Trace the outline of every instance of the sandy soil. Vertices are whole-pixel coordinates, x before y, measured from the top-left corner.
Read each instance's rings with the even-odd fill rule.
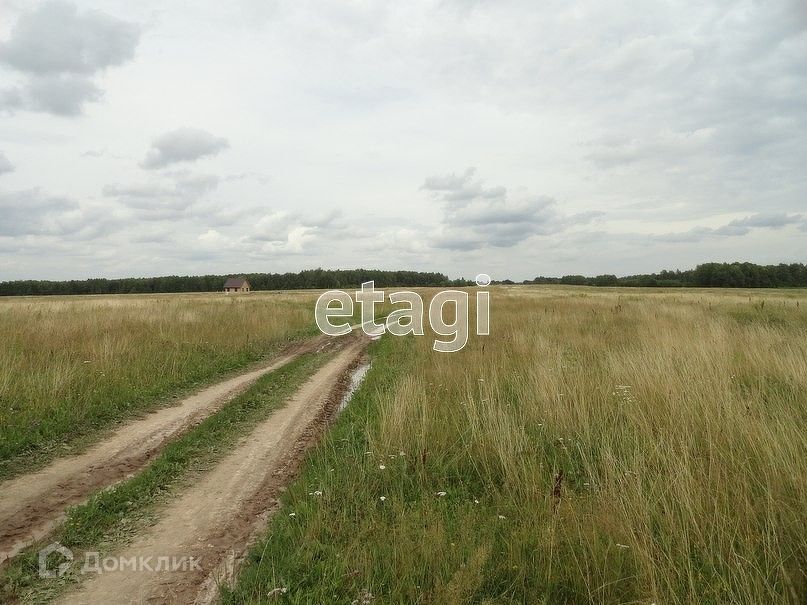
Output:
[[[0,483],[0,565],[28,545],[46,536],[62,521],[67,508],[83,501],[93,492],[133,475],[155,457],[167,442],[201,421],[247,388],[263,375],[288,363],[303,353],[341,345],[338,340],[320,336],[305,342],[293,345],[274,358],[252,370],[204,389],[182,400],[175,406],[159,409],[143,418],[124,425],[110,436],[78,455],[58,459],[43,469]]]
[[[183,603],[206,602],[215,597],[215,580],[210,579],[241,556],[250,538],[265,521],[267,512],[275,507],[279,493],[295,474],[306,448],[317,440],[338,406],[341,396],[349,386],[350,372],[360,360],[369,339],[362,337],[349,339],[349,344],[306,382],[284,406],[259,425],[227,456],[161,511],[159,521],[116,554],[127,559],[152,556],[152,564],[160,557],[195,558],[200,561],[201,569],[194,571],[172,571],[150,572],[127,570],[94,574],[80,589],[62,598],[61,603]]]

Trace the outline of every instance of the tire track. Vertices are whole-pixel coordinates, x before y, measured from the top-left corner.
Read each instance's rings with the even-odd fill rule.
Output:
[[[151,572],[127,569],[108,572],[93,577],[81,588],[58,601],[68,604],[99,603],[189,603],[210,601],[215,595],[215,575],[226,563],[242,556],[250,538],[265,520],[267,514],[276,504],[279,493],[295,474],[307,447],[317,440],[338,406],[341,395],[347,389],[351,369],[360,361],[369,339],[361,338],[352,340],[341,352],[313,375],[284,406],[260,424],[227,456],[161,511],[159,521],[116,555],[128,560],[146,557],[191,558],[200,561],[200,569]]]
[[[133,475],[144,467],[173,439],[215,412],[265,374],[283,366],[305,353],[343,346],[345,341],[321,336],[288,347],[277,356],[257,368],[205,388],[183,399],[175,406],[158,409],[141,419],[127,423],[112,434],[80,454],[58,459],[41,469],[0,483],[0,566],[28,546],[45,537],[64,520],[66,509],[85,500],[92,493]]]

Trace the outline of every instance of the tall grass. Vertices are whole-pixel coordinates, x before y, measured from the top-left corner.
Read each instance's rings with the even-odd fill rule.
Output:
[[[160,505],[196,478],[235,446],[240,438],[287,400],[316,371],[334,355],[328,353],[308,353],[279,368],[262,376],[249,388],[224,407],[167,445],[149,465],[136,475],[95,494],[86,502],[70,509],[62,526],[52,535],[27,549],[3,568],[0,574],[0,602],[18,603],[38,603],[45,602],[81,582],[82,578],[78,569],[74,568],[55,585],[51,578],[44,579],[38,576],[38,551],[47,542],[58,542],[77,554],[88,551],[109,552],[136,533],[143,530],[159,516]]]
[[[248,296],[192,295],[121,296],[0,299],[0,476],[22,454],[54,455],[63,443],[155,405],[160,397],[211,379],[257,360],[289,340],[313,333],[313,294],[252,294]]]
[[[386,338],[376,345],[369,377],[328,438],[311,457],[301,478],[290,490],[265,539],[255,549],[236,589],[224,596],[226,602],[261,601],[270,590],[285,586],[287,602],[350,602],[373,594],[377,603],[802,603],[807,597],[807,297],[799,292],[624,291],[565,288],[494,289],[490,337],[472,339],[462,352],[434,354],[430,338]]]

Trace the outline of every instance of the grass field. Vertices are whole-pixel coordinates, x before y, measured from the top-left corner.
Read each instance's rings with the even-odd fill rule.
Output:
[[[202,295],[103,296],[0,299],[0,477],[23,467],[29,462],[54,456],[81,437],[160,403],[161,398],[220,376],[258,360],[290,340],[315,333],[313,318],[313,292],[253,294],[248,296]]]
[[[464,350],[446,355],[432,351],[432,337],[385,337],[371,346],[372,366],[361,388],[308,460],[249,556],[236,584],[222,595],[223,602],[315,603],[803,603],[807,596],[807,291],[655,290],[560,287],[493,287],[490,337],[472,336]],[[56,456],[113,423],[155,407],[181,391],[247,365],[292,339],[312,334],[314,292],[242,296],[188,295],[18,299],[0,301],[0,472],[18,471],[19,461]],[[327,357],[316,353],[273,372],[196,427],[179,436],[144,470],[71,510],[53,537],[75,549],[109,552],[159,518],[162,506],[210,468],[235,439],[285,401]],[[77,572],[55,584],[37,576],[36,544],[0,572],[0,592],[7,600],[39,603],[71,587]]]
[[[253,549],[237,586],[223,596],[226,603],[273,602],[266,595],[280,595],[280,602],[407,603],[804,603],[807,593],[807,293],[796,291],[629,290],[522,287],[493,290],[491,336],[472,339],[463,351],[449,355],[431,352],[431,338],[384,338],[371,349],[373,365],[368,377],[325,441],[310,456],[300,479],[291,487],[263,539]]]
[[[78,553],[88,550],[108,552],[155,520],[155,509],[167,501],[182,485],[186,486],[206,470],[233,447],[238,438],[271,412],[281,406],[310,375],[329,358],[329,354],[306,354],[286,366],[265,375],[220,411],[212,415],[170,444],[142,472],[110,489],[98,492],[87,502],[70,510],[64,523],[48,541],[56,541]],[[42,602],[60,594],[82,580],[76,569],[57,583],[38,577],[37,547],[31,547],[6,567],[0,575],[0,602]]]

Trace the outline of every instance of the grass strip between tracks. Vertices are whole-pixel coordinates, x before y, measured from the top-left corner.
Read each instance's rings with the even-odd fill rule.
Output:
[[[286,365],[263,376],[251,387],[217,412],[167,446],[151,464],[134,477],[92,496],[88,502],[70,509],[65,523],[43,543],[59,542],[73,551],[77,561],[65,575],[57,579],[39,578],[37,553],[42,544],[31,547],[10,563],[0,576],[0,602],[43,602],[62,593],[67,587],[80,581],[81,553],[85,551],[108,551],[154,519],[158,513],[156,505],[179,486],[189,481],[222,457],[239,437],[282,405],[315,371],[331,358],[334,354],[305,354]]]

